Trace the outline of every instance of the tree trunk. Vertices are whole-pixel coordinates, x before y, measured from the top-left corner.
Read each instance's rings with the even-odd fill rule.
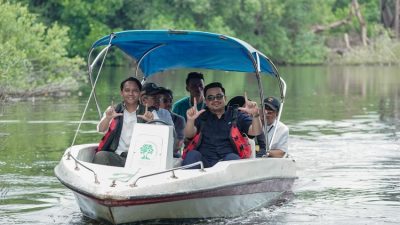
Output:
[[[400,39],[400,0],[382,0],[380,1],[381,19],[381,23],[385,26],[383,27],[389,28],[393,30],[396,37]]]
[[[357,0],[352,0],[352,7],[354,11],[354,15],[356,16],[358,20],[360,25],[361,34],[361,40],[364,46],[367,46],[367,33],[366,24],[364,19],[361,13],[359,5]]]
[[[347,49],[351,49],[351,47],[348,35],[346,32],[344,35],[344,41]]]
[[[388,28],[392,28],[393,26],[393,15],[391,10],[391,6],[389,5],[389,1],[391,0],[381,0],[380,3],[381,18],[381,22],[384,26],[384,27]]]
[[[349,18],[344,19],[339,21],[336,21],[328,25],[317,25],[313,26],[311,31],[315,33],[319,33],[323,31],[335,28],[345,24],[348,24],[349,20]]]

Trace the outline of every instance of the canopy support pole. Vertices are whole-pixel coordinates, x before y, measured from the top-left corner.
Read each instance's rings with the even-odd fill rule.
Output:
[[[79,123],[73,139],[70,147],[72,147],[74,145],[78,134],[84,117],[86,113],[90,100],[94,94],[95,92],[95,87],[97,83],[100,73],[105,61],[106,56],[110,47],[111,47],[111,43],[113,39],[115,36],[116,35],[112,33],[110,36],[110,38],[109,43],[105,49],[103,58],[95,80],[93,84],[92,83],[92,88],[86,104],[83,112]],[[90,78],[91,76],[91,72],[89,74]],[[96,59],[95,60],[96,62]]]
[[[91,49],[88,59],[88,69],[89,79],[93,89],[95,87],[92,75],[93,71],[93,68],[102,55],[106,53],[111,46],[112,45],[107,45],[97,56],[91,64],[90,63],[91,54],[92,54],[94,49]],[[95,90],[93,96],[95,102],[98,113],[100,119],[102,116],[99,104],[97,98]],[[100,67],[99,74],[101,69]],[[105,55],[104,56],[105,58]]]
[[[160,47],[167,45],[163,43],[164,44],[161,44],[157,45],[152,48],[151,48],[143,54],[143,56],[139,59],[137,64],[135,73],[135,77],[138,78],[138,75],[139,67],[142,62],[146,56],[152,52]],[[145,76],[143,76],[143,78],[142,82],[143,84],[145,80]]]
[[[264,98],[264,94],[263,87],[260,74],[261,70],[259,54],[256,51],[255,56],[255,60],[251,53],[247,53],[249,54],[249,58],[252,60],[255,71],[256,76],[259,90],[259,95],[261,104],[260,104],[262,109],[261,111],[261,115],[264,121],[262,125],[266,140],[265,139],[266,143],[267,151],[271,149],[271,146],[276,133],[276,129],[274,129],[274,133],[273,133],[270,141],[268,138],[268,134],[266,121],[266,117],[264,109],[264,104],[263,102]],[[280,122],[281,113],[283,108],[284,100],[286,92],[286,85],[285,81],[281,78],[275,66],[269,58],[266,59],[269,61],[273,68],[276,79],[277,78],[280,90],[281,104],[280,110],[279,110],[277,118],[274,125],[275,127],[277,124],[279,120]]]
[[[285,81],[281,78],[276,67],[273,63],[269,58],[267,58],[269,62],[272,66],[274,71],[275,71],[276,77],[278,80],[278,82],[280,90],[280,99],[281,97],[280,108],[277,117],[274,123],[275,128],[280,120],[282,111],[283,111],[284,102],[286,94],[286,85]],[[264,130],[266,141],[267,147],[267,151],[272,149],[271,148],[272,144],[275,137],[275,136],[277,129],[274,129],[274,131],[272,135],[271,140],[268,139],[268,135],[267,126],[264,126]],[[266,116],[263,108],[263,111],[262,109],[264,121],[266,121]],[[264,109],[264,104],[263,107]]]

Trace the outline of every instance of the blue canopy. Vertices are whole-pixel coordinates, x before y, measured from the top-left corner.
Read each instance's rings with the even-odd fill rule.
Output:
[[[257,57],[259,58],[260,64],[260,73],[269,74],[273,76],[278,76],[271,61],[263,54],[244,41],[228,36],[206,32],[194,31],[151,30],[132,30],[113,33],[116,36],[111,40],[111,44],[117,47],[137,61],[140,62],[139,66],[145,77],[148,77],[155,73],[171,69],[186,68],[212,69],[217,70],[245,72],[255,72],[257,65]],[[111,34],[100,39],[93,44],[92,48],[109,45]]]

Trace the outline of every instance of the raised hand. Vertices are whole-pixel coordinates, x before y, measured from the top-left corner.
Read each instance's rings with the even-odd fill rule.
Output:
[[[105,112],[106,116],[108,119],[112,119],[116,117],[121,116],[124,114],[122,113],[117,113],[115,110],[114,102],[112,101],[111,100],[111,105],[107,108]]]
[[[254,117],[258,117],[259,115],[259,110],[257,106],[257,103],[253,101],[248,100],[247,95],[246,91],[244,94],[245,101],[245,105],[242,107],[237,108],[241,111],[251,115]]]
[[[188,120],[194,120],[199,117],[199,115],[205,111],[205,109],[201,109],[199,112],[197,109],[197,105],[196,98],[194,98],[194,102],[193,107],[189,108],[186,113],[187,119]]]
[[[142,118],[144,120],[148,122],[154,120],[154,116],[152,112],[148,111],[148,106],[146,103],[145,107],[145,111],[143,115],[137,115],[137,117]]]

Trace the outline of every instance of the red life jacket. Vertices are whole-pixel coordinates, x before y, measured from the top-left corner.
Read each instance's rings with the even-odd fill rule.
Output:
[[[104,146],[107,144],[108,145],[112,145],[110,144],[112,143],[106,144],[111,140],[110,137],[112,134],[116,132],[116,128],[119,121],[122,121],[121,118],[113,118],[110,124],[109,128],[107,132],[102,138],[99,144],[97,150],[96,148],[96,152],[100,151],[105,150]]]
[[[230,131],[230,137],[231,143],[237,152],[240,158],[250,158],[251,154],[251,146],[248,140],[247,136],[246,136],[242,134],[237,126],[237,116],[238,110],[237,108],[233,108],[232,125]],[[206,121],[201,121],[200,128],[199,132],[193,137],[189,143],[185,148],[182,155],[182,159],[185,159],[187,152],[198,148],[201,142],[201,134],[203,126],[203,123]]]
[[[248,140],[247,136],[243,135],[240,131],[236,125],[232,125],[230,132],[230,138],[231,142],[234,146],[240,158],[250,158],[251,156],[251,146]]]
[[[107,132],[106,133],[102,138],[96,150],[96,152],[101,151],[116,151],[117,148],[119,143],[119,139],[121,134],[123,122],[123,116],[120,116],[113,118],[111,122]],[[117,113],[121,113],[125,110],[124,109],[123,103],[121,103],[116,106],[115,110]],[[145,107],[139,104],[139,108],[136,112],[137,115],[141,115],[144,113]],[[138,117],[137,118],[137,122],[140,123],[146,122],[144,120]]]

